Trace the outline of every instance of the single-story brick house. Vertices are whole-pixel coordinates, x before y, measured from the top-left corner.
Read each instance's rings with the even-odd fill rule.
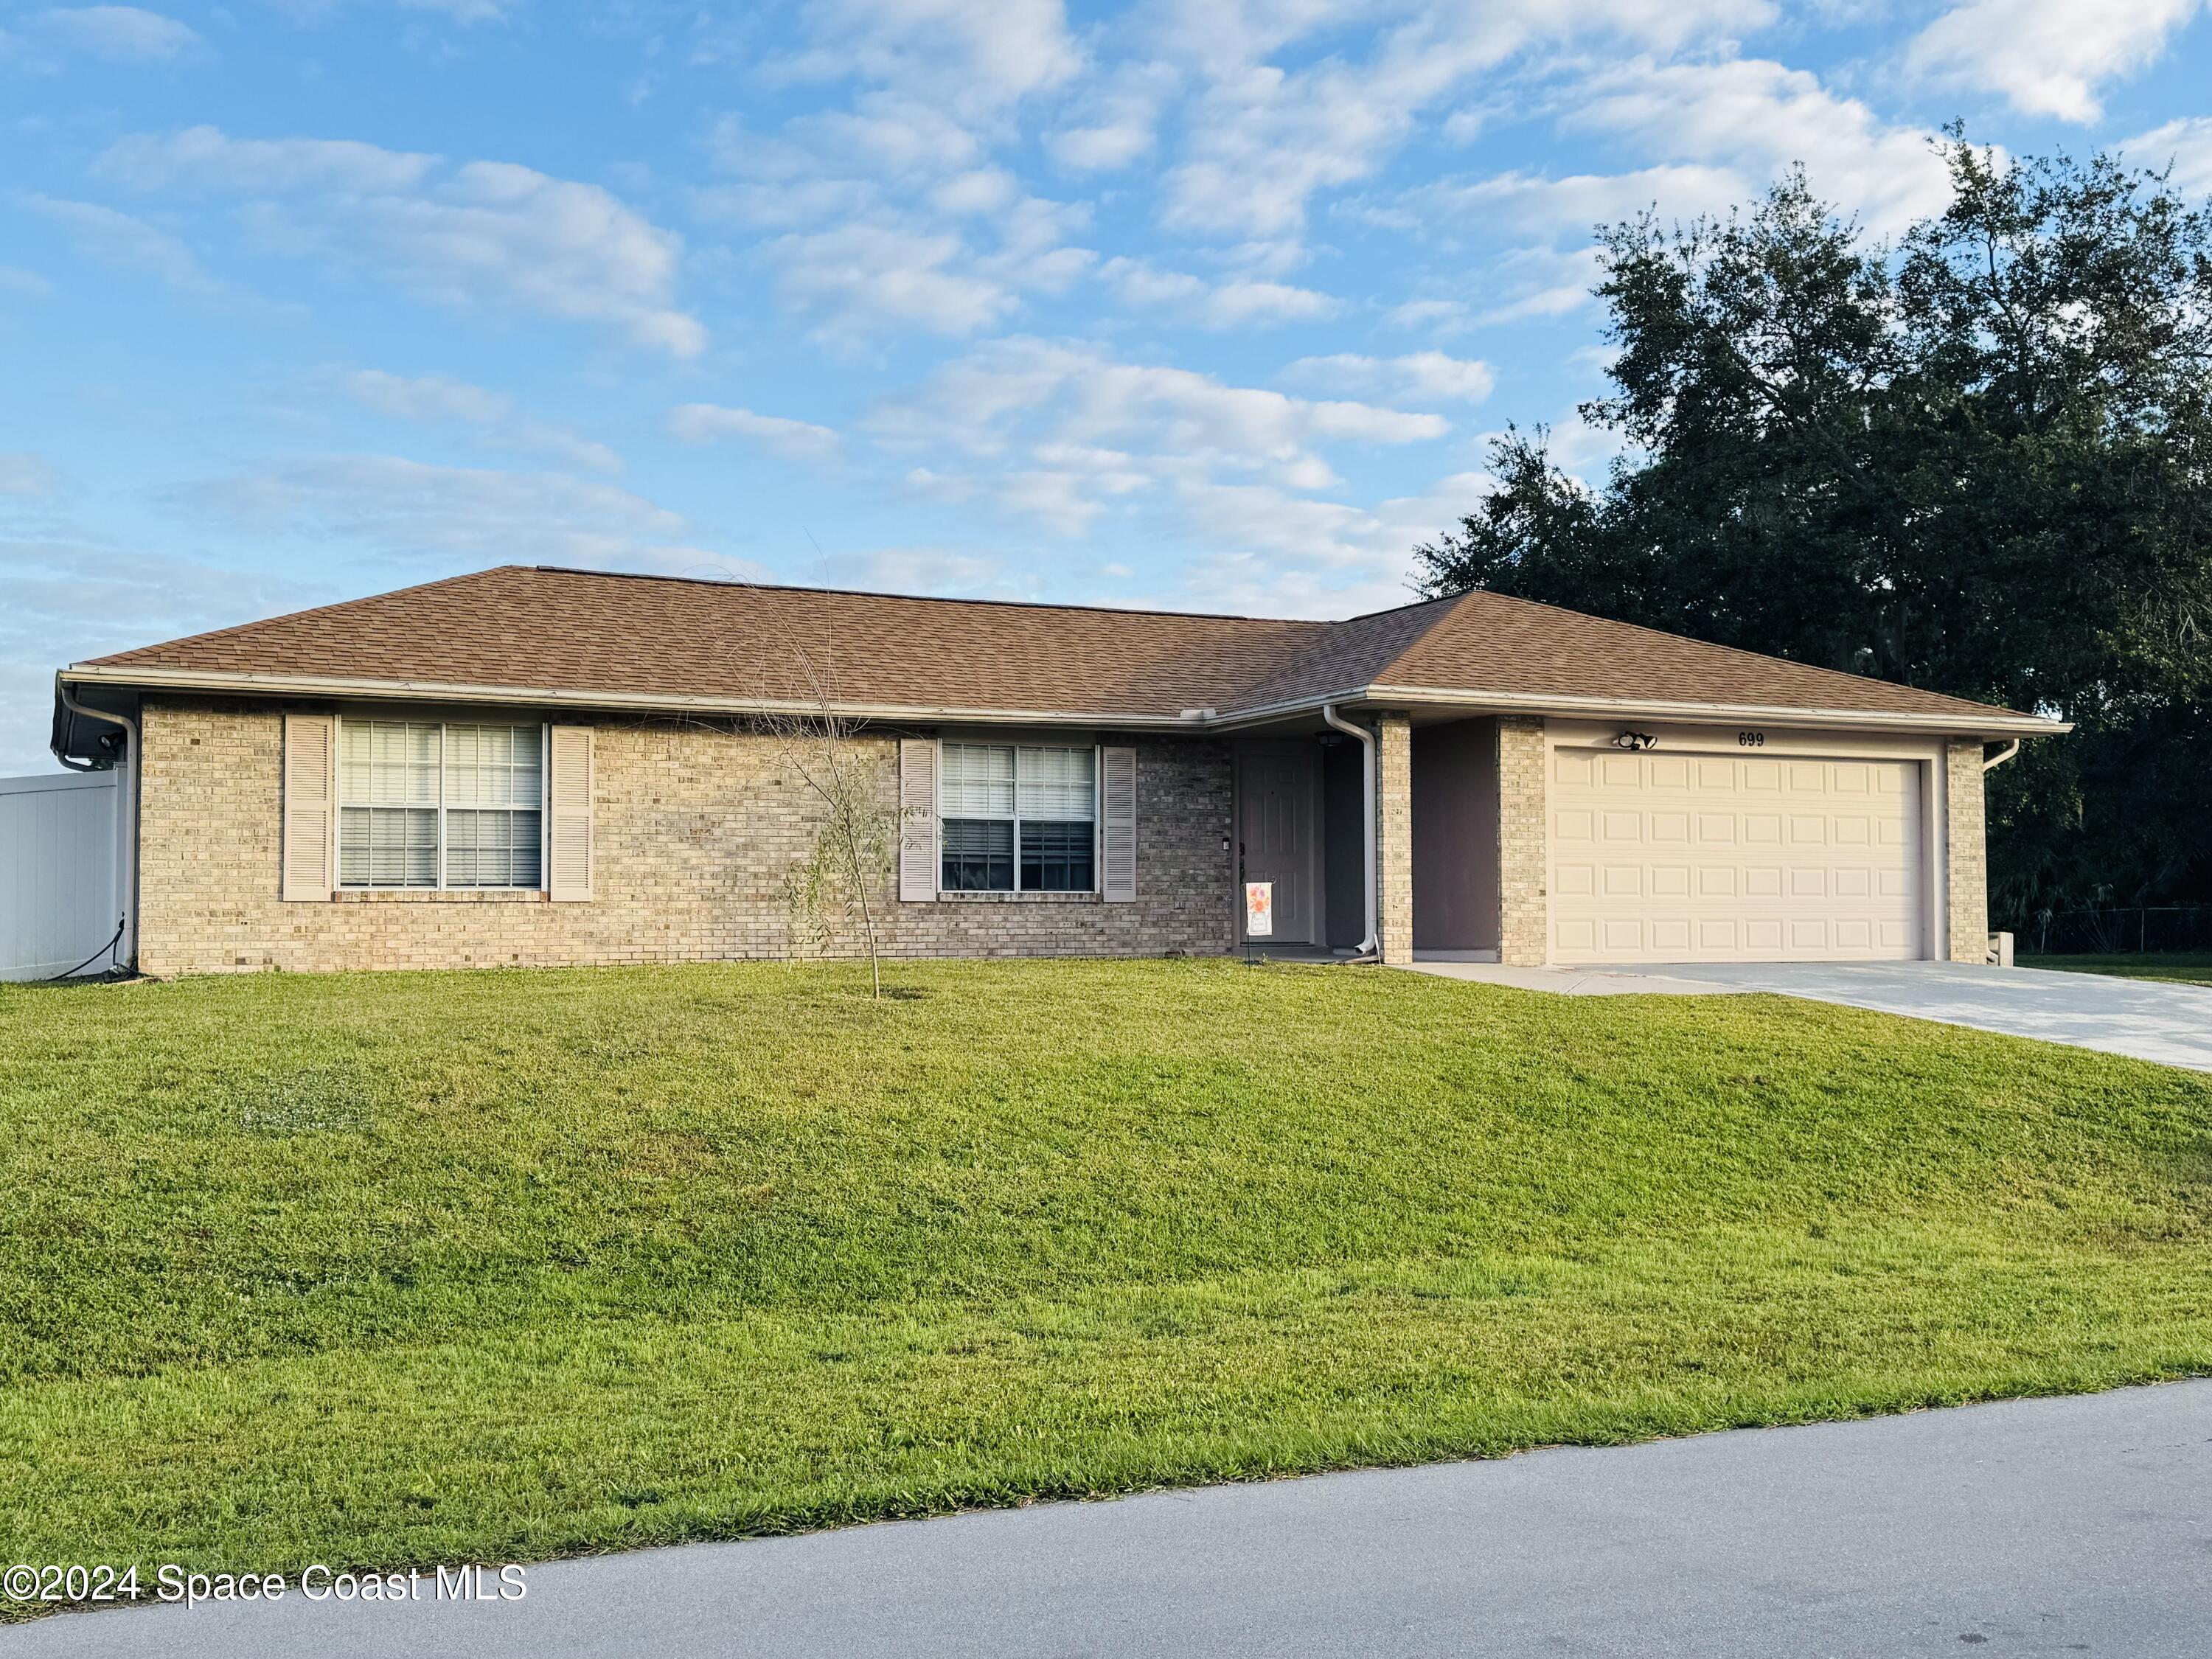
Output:
[[[780,956],[793,948],[783,878],[811,840],[814,810],[762,718],[817,707],[824,684],[900,814],[899,847],[880,896],[891,951],[906,955],[1218,953],[1250,948],[1542,962],[1984,957],[1984,770],[2025,737],[2066,730],[2057,721],[1480,592],[1331,623],[912,598],[511,566],[72,665],[58,676],[53,750],[77,767],[124,766],[136,865],[126,951],[146,973],[677,961]]]

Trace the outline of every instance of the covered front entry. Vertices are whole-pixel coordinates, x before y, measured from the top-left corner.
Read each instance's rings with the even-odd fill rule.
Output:
[[[1624,753],[1562,746],[1553,750],[1549,784],[1551,960],[1559,963],[1905,960],[1925,955],[1920,764],[1895,759],[1652,752]]]

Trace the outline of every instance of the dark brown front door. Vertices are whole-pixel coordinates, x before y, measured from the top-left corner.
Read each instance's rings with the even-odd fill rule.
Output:
[[[1248,752],[1239,757],[1237,771],[1240,849],[1239,926],[1243,927],[1243,883],[1265,881],[1273,884],[1273,929],[1264,943],[1314,943],[1316,917],[1315,839],[1316,750],[1303,749]]]

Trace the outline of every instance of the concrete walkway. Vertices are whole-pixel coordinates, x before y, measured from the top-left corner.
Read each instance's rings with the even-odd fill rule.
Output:
[[[1688,963],[1578,969],[1511,969],[1481,963],[1416,961],[1413,970],[1456,978],[1573,994],[1702,994],[1766,992],[1847,1005],[2076,1046],[2194,1069],[2212,1070],[2212,988],[2032,969],[2001,969],[1944,963]]]
[[[531,1568],[525,1600],[504,1604],[279,1604],[70,1614],[0,1634],[0,1659],[272,1659],[312,1654],[337,1659],[629,1659],[632,1656],[762,1656],[768,1659],[1283,1659],[1575,1656],[1883,1659],[1944,1654],[2201,1656],[2212,1640],[2212,1383],[2193,1382],[2063,1400],[2012,1402],[1855,1423],[1729,1433],[1613,1449],[1558,1449],[1494,1462],[1358,1474],[866,1527],[789,1539],[653,1551]]]

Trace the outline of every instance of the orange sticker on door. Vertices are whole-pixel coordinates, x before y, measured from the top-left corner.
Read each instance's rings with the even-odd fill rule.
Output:
[[[1248,937],[1262,937],[1273,935],[1273,884],[1270,880],[1244,883],[1246,915],[1245,931]]]

